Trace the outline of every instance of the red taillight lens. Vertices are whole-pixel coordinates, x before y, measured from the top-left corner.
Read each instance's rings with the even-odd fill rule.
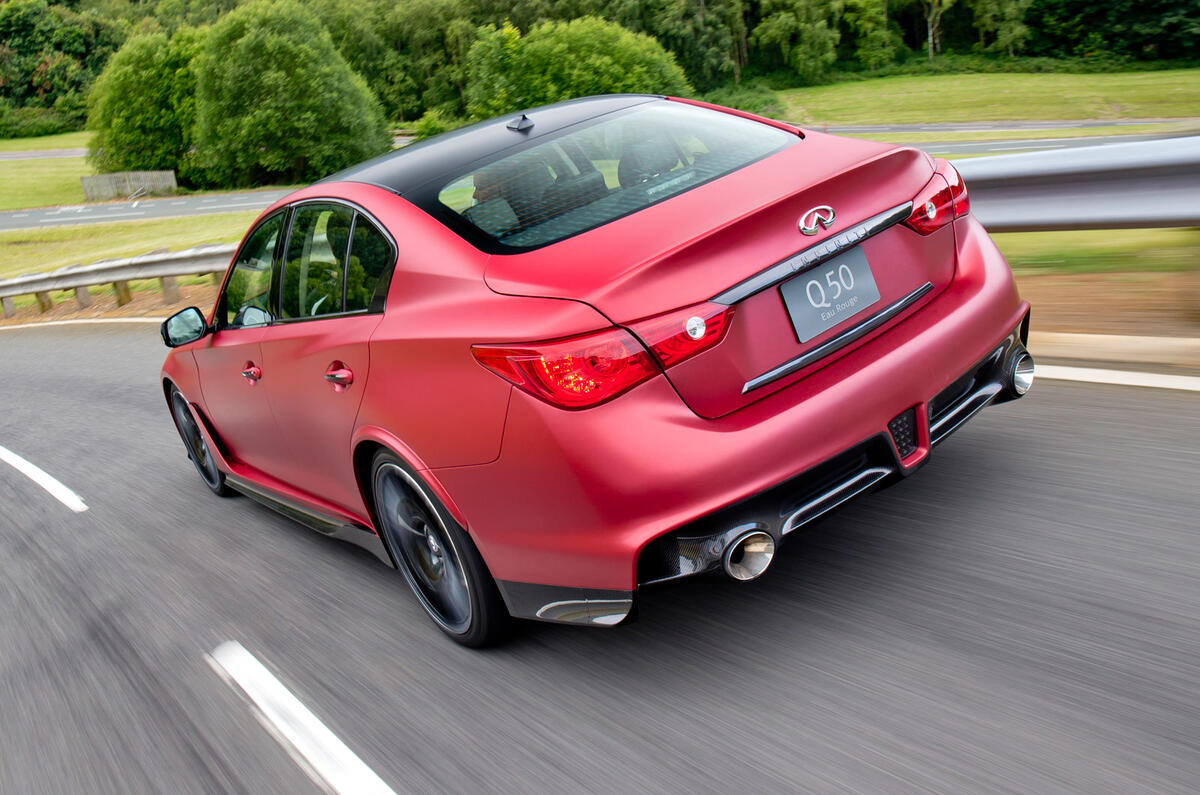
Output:
[[[733,314],[733,307],[712,303],[703,303],[629,324],[634,333],[649,347],[664,368],[669,368],[715,345],[723,339]]]
[[[931,180],[913,200],[914,209],[905,223],[920,234],[927,235],[960,217],[969,214],[969,199],[966,187],[960,175],[949,162],[940,159],[936,161],[935,175]]]
[[[647,351],[625,329],[613,328],[599,332],[561,340],[510,347],[473,346],[473,354],[482,364],[527,392],[555,406],[570,409],[586,408],[610,400],[659,372]]]

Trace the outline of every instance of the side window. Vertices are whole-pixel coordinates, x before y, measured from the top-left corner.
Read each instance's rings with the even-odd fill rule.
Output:
[[[381,311],[396,258],[396,254],[388,238],[360,213],[355,220],[347,271],[346,312]]]
[[[224,328],[239,328],[266,325],[272,321],[268,301],[272,272],[272,264],[276,248],[282,229],[284,216],[282,212],[265,221],[251,233],[239,254],[227,283],[219,315],[220,325]]]
[[[341,205],[323,204],[301,205],[294,213],[282,275],[280,310],[283,318],[294,319],[343,313],[345,286],[343,282],[347,250],[349,246],[353,211]]]

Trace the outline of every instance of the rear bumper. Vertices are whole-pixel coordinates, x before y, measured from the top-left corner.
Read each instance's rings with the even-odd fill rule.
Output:
[[[680,564],[680,539],[701,538],[731,521],[762,522],[776,538],[888,478],[909,475],[927,459],[931,446],[981,408],[1003,396],[996,374],[1026,330],[1027,305],[1019,299],[1008,266],[978,223],[968,216],[956,222],[959,266],[954,282],[928,305],[887,332],[792,385],[716,421],[700,418],[684,405],[665,378],[655,378],[617,400],[583,412],[562,412],[518,391],[513,394],[500,457],[488,465],[431,470],[454,501],[515,615],[576,623],[616,624],[633,609],[632,595],[640,584],[704,570],[699,559]],[[912,444],[897,449],[888,425],[911,410]]]

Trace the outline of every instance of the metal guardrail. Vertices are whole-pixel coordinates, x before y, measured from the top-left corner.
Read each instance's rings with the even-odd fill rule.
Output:
[[[992,232],[1200,226],[1200,136],[955,160],[954,164],[968,183],[973,212]],[[43,274],[31,274],[0,281],[0,296],[5,317],[14,313],[13,296],[35,294],[43,312],[52,306],[50,291],[75,289],[76,300],[85,307],[92,303],[87,287],[112,282],[119,306],[130,301],[129,280],[160,278],[166,304],[178,301],[176,277],[225,271],[235,246],[217,245],[75,266]]]
[[[119,306],[132,300],[129,281],[159,278],[165,304],[172,304],[179,300],[177,278],[181,276],[224,273],[236,246],[232,244],[200,246],[177,252],[157,251],[135,257],[97,262],[92,264],[71,266],[48,273],[28,274],[0,281],[0,300],[5,317],[14,314],[13,296],[35,294],[42,312],[52,308],[51,291],[74,290],[79,307],[88,307],[92,301],[87,287],[112,283]]]
[[[1200,135],[1147,141],[954,160],[968,187],[973,212],[991,232],[1041,231],[1200,226]]]

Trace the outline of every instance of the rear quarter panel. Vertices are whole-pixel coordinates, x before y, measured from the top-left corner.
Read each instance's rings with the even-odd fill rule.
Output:
[[[590,331],[610,324],[593,309],[577,301],[503,296],[489,289],[482,277],[488,257],[406,201],[389,194],[387,201],[368,204],[397,240],[399,252],[383,319],[370,341],[370,377],[356,424],[360,433],[396,449],[389,437],[400,440],[407,449],[396,450],[418,469],[475,465],[498,458],[511,385],[476,362],[471,350],[473,344],[537,341]]]

